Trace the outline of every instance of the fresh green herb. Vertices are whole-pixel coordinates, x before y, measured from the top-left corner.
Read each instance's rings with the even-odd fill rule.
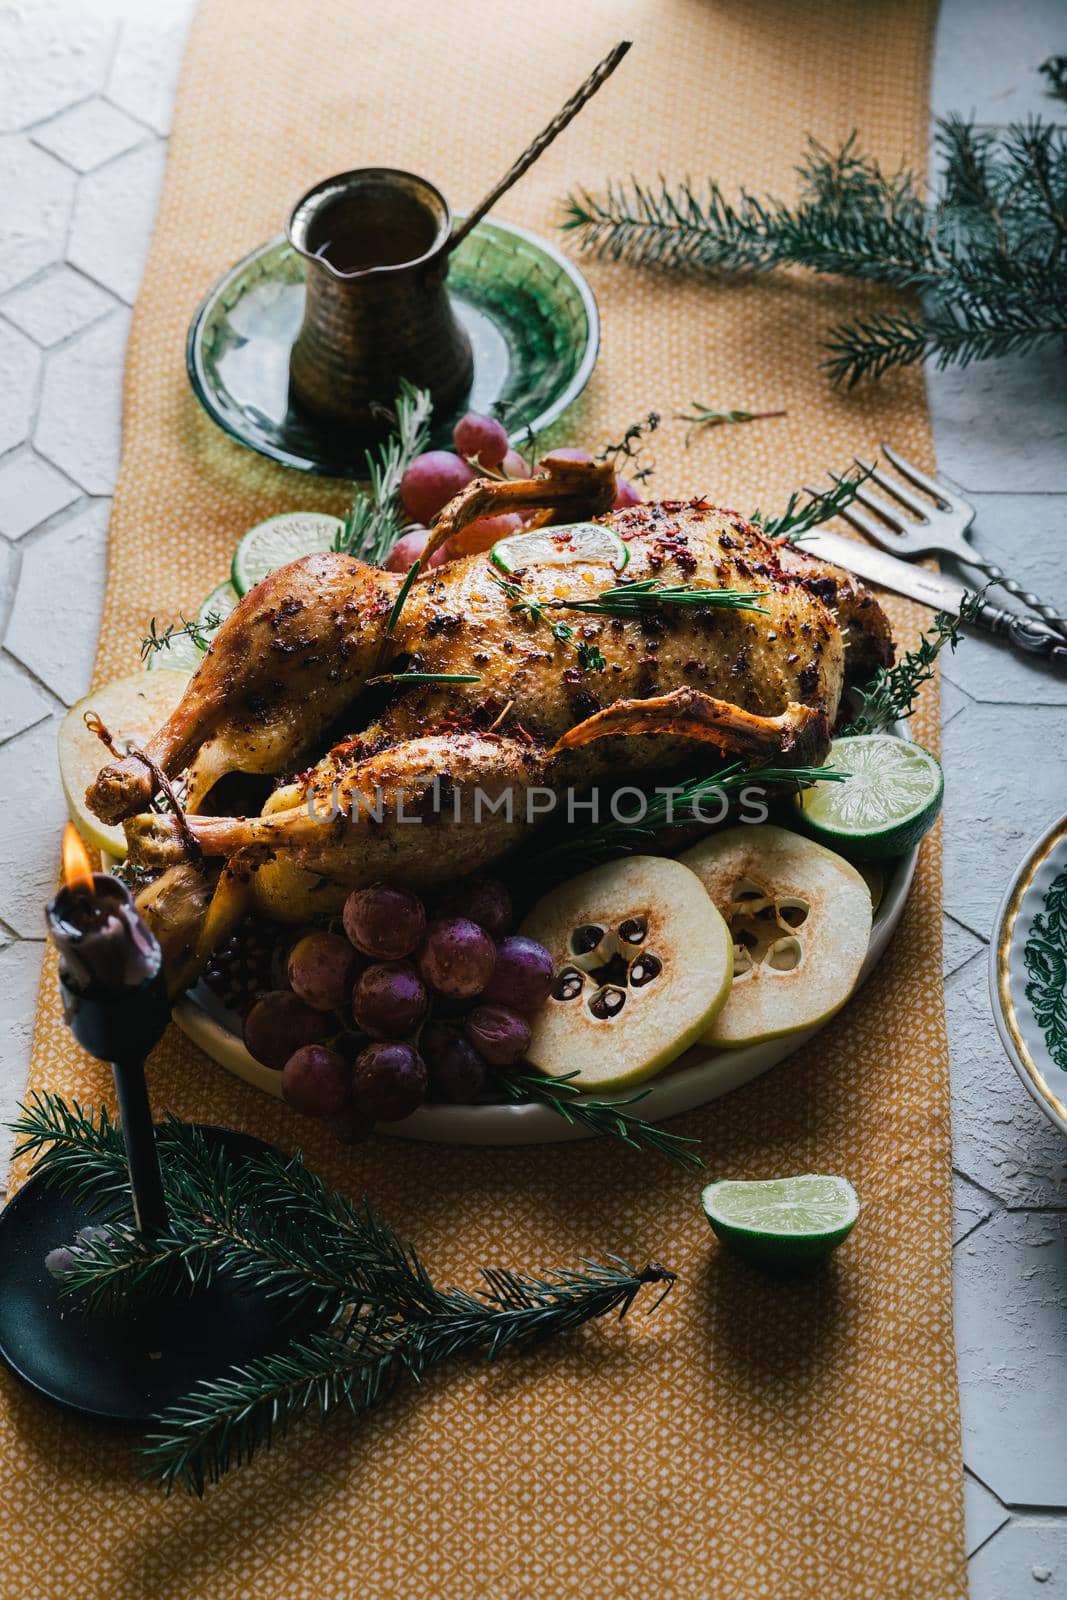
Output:
[[[140,659],[145,662],[155,652],[170,649],[174,641],[187,636],[198,649],[205,651],[209,648],[211,634],[221,625],[221,614],[212,611],[202,619],[190,621],[179,612],[179,621],[170,623],[160,632],[154,615],[149,621],[149,634],[141,641]]]
[[[703,429],[725,425],[746,423],[751,421],[783,417],[788,413],[783,409],[754,412],[743,409],[716,410],[696,401],[691,401],[691,413],[676,413],[676,419],[691,424],[685,436],[685,447],[689,448],[694,436]]]
[[[758,510],[752,513],[751,520],[767,537],[787,537],[798,542],[806,532],[838,515],[856,500],[858,493],[873,471],[873,467],[865,469],[857,468],[838,477],[831,488],[823,492],[796,491],[791,495],[783,513],[777,517],[767,518]]]
[[[606,670],[607,661],[597,645],[579,641],[577,648],[579,664],[583,670],[601,673]]]
[[[421,569],[421,559],[416,559],[408,570],[386,622],[383,638],[383,646],[392,634],[410,590],[416,579]]]
[[[574,639],[574,630],[568,625],[551,617],[547,604],[539,602],[526,595],[519,583],[492,573],[490,578],[505,594],[509,603],[509,610],[516,615],[528,615],[535,621],[548,627],[554,639],[559,643],[568,644]]]
[[[858,691],[861,707],[856,716],[843,731],[844,735],[868,734],[884,730],[897,721],[909,719],[916,711],[920,689],[934,677],[935,662],[945,647],[954,653],[961,639],[960,623],[973,621],[983,596],[975,592],[962,603],[959,619],[946,612],[938,612],[934,618],[932,628],[921,637],[918,647],[905,653],[892,668],[879,668],[865,688]]]
[[[663,607],[681,607],[752,610],[766,615],[766,609],[757,603],[769,591],[743,592],[727,588],[719,589],[688,586],[672,587],[650,579],[624,584],[603,592],[593,600],[554,600],[546,603],[548,607],[564,609],[582,614],[626,618],[647,614]]]
[[[658,429],[661,419],[659,412],[650,411],[643,420],[630,424],[619,442],[607,444],[595,459],[601,462],[610,461],[617,474],[625,462],[628,479],[636,483],[646,482],[652,475],[655,469],[654,461],[638,466],[638,462],[645,451],[648,438]]]
[[[632,821],[609,820],[568,835],[546,847],[539,845],[536,858],[539,872],[544,868],[553,876],[590,866],[617,855],[644,849],[659,834],[669,828],[693,822],[712,823],[721,819],[721,800],[735,796],[745,789],[808,787],[815,782],[844,781],[848,775],[828,768],[752,768],[739,761],[710,776],[650,794],[640,815]],[[720,808],[720,815],[714,818],[704,816],[704,806],[715,802]]]
[[[272,1155],[239,1163],[205,1143],[198,1129],[169,1118],[158,1134],[169,1223],[166,1232],[146,1239],[135,1234],[129,1209],[113,1215],[116,1199],[128,1199],[120,1135],[103,1111],[96,1117],[51,1095],[37,1095],[24,1108],[15,1126],[26,1149],[42,1153],[36,1169],[84,1203],[108,1210],[107,1223],[67,1247],[69,1262],[59,1279],[59,1291],[88,1310],[203,1288],[219,1274],[323,1318],[323,1329],[198,1385],[157,1418],[143,1449],[148,1471],[168,1489],[181,1485],[195,1494],[281,1437],[302,1414],[368,1409],[405,1376],[418,1380],[432,1365],[459,1355],[487,1359],[573,1329],[614,1311],[624,1315],[647,1284],[669,1291],[675,1276],[656,1262],[636,1271],[614,1256],[543,1277],[484,1268],[477,1292],[438,1287],[417,1255],[371,1210],[328,1190],[299,1159]]]
[[[367,680],[367,686],[382,684],[415,685],[445,683],[457,683],[464,684],[482,682],[480,674],[442,673],[412,671],[408,672],[380,674]]]
[[[374,451],[365,453],[369,488],[358,490],[334,542],[334,550],[358,556],[375,565],[380,565],[401,533],[405,520],[398,496],[400,483],[411,461],[425,448],[432,409],[430,391],[419,389],[403,380],[395,404],[395,428],[386,441]]]
[[[701,1169],[705,1164],[693,1147],[697,1141],[648,1122],[633,1114],[629,1108],[644,1099],[650,1091],[642,1090],[624,1099],[609,1101],[587,1097],[572,1081],[576,1073],[550,1078],[528,1073],[506,1073],[501,1071],[494,1074],[494,1084],[512,1099],[521,1102],[537,1101],[548,1106],[570,1124],[584,1127],[596,1134],[616,1138],[636,1149],[652,1151],[664,1155],[685,1167]]]
[[[570,197],[565,227],[577,231],[584,248],[603,256],[644,266],[703,273],[765,271],[792,266],[884,284],[921,299],[921,304],[894,311],[875,312],[829,331],[825,367],[834,380],[846,384],[933,356],[940,367],[1022,351],[1067,336],[1067,130],[1037,119],[1002,130],[983,130],[955,116],[939,121],[940,190],[928,206],[921,181],[908,171],[887,172],[858,149],[855,134],[835,153],[812,141],[799,167],[801,193],[796,205],[743,190],[733,203],[718,185],[613,183],[598,197],[583,191]],[[1057,57],[1043,68],[1056,94],[1067,77]]]

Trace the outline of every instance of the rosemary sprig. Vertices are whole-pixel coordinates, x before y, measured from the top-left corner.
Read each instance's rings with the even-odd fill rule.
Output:
[[[666,586],[653,578],[619,585],[590,600],[553,599],[545,604],[551,608],[560,608],[580,614],[625,618],[648,614],[662,607],[712,608],[737,610],[744,609],[766,614],[766,609],[758,604],[768,591],[744,592],[728,588],[715,589],[696,586]]]
[[[406,672],[380,674],[366,680],[367,686],[383,684],[409,685],[447,683],[457,683],[464,684],[482,682],[481,674],[442,673],[410,671]]]
[[[690,424],[685,436],[685,447],[689,448],[693,438],[701,430],[719,426],[745,423],[757,420],[783,417],[788,414],[785,409],[779,409],[755,412],[740,408],[716,410],[694,399],[690,413],[678,413],[675,418]]]
[[[698,821],[710,826],[722,820],[722,800],[739,795],[745,789],[805,787],[817,782],[845,781],[849,774],[825,767],[765,768],[753,769],[738,761],[717,773],[669,788],[661,787],[649,797],[643,811],[633,821],[610,820],[573,833],[537,851],[538,872],[547,871],[554,877],[560,872],[594,864],[618,854],[642,850],[658,834],[670,828]],[[720,815],[709,818],[703,808],[713,802],[719,806]]]
[[[698,1141],[641,1119],[629,1109],[647,1096],[650,1090],[641,1090],[623,1099],[609,1101],[587,1097],[572,1081],[577,1072],[548,1079],[537,1074],[497,1072],[493,1084],[514,1101],[525,1102],[533,1100],[548,1106],[568,1123],[586,1128],[595,1134],[616,1138],[636,1149],[656,1152],[689,1169],[702,1169],[705,1163],[693,1147]]]
[[[49,1180],[108,1216],[102,1226],[86,1232],[68,1248],[69,1262],[59,1265],[61,1290],[89,1309],[203,1287],[222,1273],[243,1286],[306,1308],[322,1317],[322,1328],[196,1388],[159,1417],[143,1449],[148,1469],[167,1489],[180,1485],[195,1494],[281,1437],[306,1411],[367,1410],[402,1376],[419,1377],[432,1365],[461,1354],[489,1359],[613,1312],[625,1314],[645,1285],[669,1289],[675,1276],[655,1262],[637,1271],[614,1256],[541,1277],[485,1268],[476,1292],[436,1285],[418,1256],[366,1204],[361,1208],[324,1186],[298,1157],[271,1156],[240,1162],[206,1143],[198,1130],[169,1118],[158,1133],[169,1224],[165,1233],[142,1239],[130,1227],[128,1205],[114,1216],[124,1164],[121,1136],[104,1111],[94,1114],[51,1095],[35,1095],[22,1109],[16,1127]]]
[[[409,593],[421,569],[421,557],[413,562],[406,575],[387,618],[383,636],[383,645],[389,639],[393,632]]]
[[[857,467],[836,478],[831,488],[818,493],[793,491],[783,512],[777,517],[767,518],[759,509],[752,513],[751,519],[768,537],[787,537],[797,543],[806,532],[838,515],[855,501],[858,493],[874,469],[862,469]]]
[[[188,637],[199,650],[206,651],[210,643],[210,637],[221,625],[221,615],[216,612],[208,613],[202,620],[196,619],[191,621],[179,612],[179,621],[170,623],[161,632],[153,615],[149,622],[149,633],[141,640],[140,659],[145,662],[155,652],[170,649],[175,641],[184,637]]]
[[[908,651],[890,668],[879,668],[865,688],[858,691],[861,707],[854,718],[843,731],[843,735],[866,734],[882,731],[897,721],[908,719],[915,713],[921,687],[933,678],[936,660],[946,646],[953,654],[961,640],[960,625],[973,620],[983,596],[980,592],[968,596],[962,605],[959,618],[943,611],[936,614],[931,629],[923,634],[917,647]]]
[[[380,565],[401,533],[404,520],[398,497],[400,482],[410,463],[425,447],[432,407],[429,391],[420,389],[403,380],[395,404],[395,428],[386,441],[373,452],[364,453],[370,488],[358,490],[334,542],[334,550],[356,555],[375,565]]]

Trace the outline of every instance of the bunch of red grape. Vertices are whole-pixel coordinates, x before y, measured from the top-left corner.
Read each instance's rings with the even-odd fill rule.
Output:
[[[478,475],[479,469],[509,478],[528,478],[532,468],[519,452],[509,446],[507,433],[499,420],[470,411],[457,423],[453,431],[454,451],[429,450],[413,458],[400,483],[400,502],[412,522],[386,558],[385,569],[404,573],[421,557],[429,537],[429,523],[447,503]],[[515,512],[478,519],[464,528],[464,548],[467,553],[484,550],[523,527],[523,518]],[[618,478],[615,508],[640,503],[640,495],[634,483]],[[568,447],[551,453],[577,461],[593,461],[593,456],[586,450]],[[452,558],[447,543],[431,556],[429,566],[436,566]]]
[[[430,921],[422,900],[403,888],[382,884],[352,891],[343,908],[340,931],[316,930],[303,933],[287,948],[282,986],[259,995],[244,1018],[246,1048],[260,1063],[281,1070],[282,1097],[299,1113],[333,1119],[339,1136],[351,1140],[369,1133],[375,1123],[406,1118],[426,1100],[465,1103],[478,1100],[486,1086],[488,1068],[510,1066],[522,1058],[530,1040],[529,1016],[548,998],[554,974],[551,954],[537,942],[511,933],[512,907],[506,887],[495,879],[475,878],[439,896]]]

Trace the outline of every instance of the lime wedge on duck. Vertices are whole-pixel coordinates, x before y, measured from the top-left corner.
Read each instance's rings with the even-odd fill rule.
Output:
[[[943,772],[937,759],[918,744],[889,734],[848,735],[833,741],[826,765],[850,774],[846,782],[816,783],[797,797],[796,803],[806,831],[822,843],[854,862],[880,862],[905,853],[917,845],[935,822],[942,806],[944,787]]]
[[[131,743],[143,747],[164,723],[181,700],[189,681],[188,674],[163,667],[149,673],[142,672],[111,682],[90,693],[67,712],[58,731],[58,752],[60,773],[70,817],[84,841],[120,860],[126,857],[126,841],[122,827],[104,825],[85,805],[85,792],[103,766],[115,759],[101,739],[84,721],[89,712],[106,728],[116,749],[123,753]]]
[[[509,575],[531,566],[561,566],[584,562],[609,565],[620,574],[628,564],[630,555],[628,546],[613,529],[594,523],[580,523],[515,534],[497,542],[490,552],[490,561],[501,571]]]
[[[308,554],[331,550],[343,525],[339,518],[323,513],[301,511],[283,513],[269,518],[250,529],[241,540],[233,557],[231,579],[238,596],[242,596],[271,572]]]
[[[751,1262],[764,1266],[789,1270],[813,1265],[829,1254],[845,1239],[859,1218],[859,1201],[853,1186],[843,1177],[808,1174],[799,1176],[761,1180],[720,1180],[707,1185],[702,1194],[703,1209],[716,1236]]]

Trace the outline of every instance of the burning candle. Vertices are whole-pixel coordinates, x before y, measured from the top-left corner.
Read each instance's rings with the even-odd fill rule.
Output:
[[[111,1063],[114,1072],[137,1224],[142,1231],[163,1228],[166,1218],[156,1145],[144,1073],[144,1057],[164,1033],[170,1013],[160,945],[139,915],[126,887],[111,875],[93,873],[82,840],[68,823],[63,846],[64,885],[46,912],[49,931],[60,956],[59,975],[65,1018],[79,1044],[96,1058]]]

